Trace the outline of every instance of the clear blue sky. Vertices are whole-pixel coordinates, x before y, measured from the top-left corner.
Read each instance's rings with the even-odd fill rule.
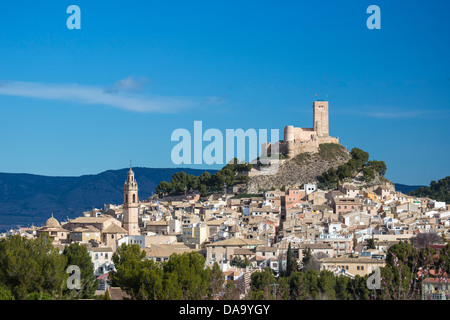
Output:
[[[450,84],[449,41],[448,1],[258,1],[71,1],[10,1],[1,4],[0,15],[0,172],[8,172],[74,176],[127,167],[131,158],[134,166],[172,167],[171,150],[177,144],[169,139],[176,128],[193,129],[193,121],[202,120],[204,129],[280,129],[280,139],[284,125],[312,127],[312,104],[315,97],[329,100],[330,116],[330,134],[339,137],[342,144],[348,148],[358,147],[369,152],[371,159],[384,160],[388,165],[387,177],[395,182],[409,184],[426,184],[450,174],[448,165],[449,153]],[[366,27],[367,7],[373,4],[381,8],[381,30],[370,30]],[[66,25],[68,6],[73,4],[81,7],[81,30],[69,30]],[[208,168],[207,164],[192,167]]]

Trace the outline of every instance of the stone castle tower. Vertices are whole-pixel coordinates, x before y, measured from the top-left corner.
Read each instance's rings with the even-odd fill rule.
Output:
[[[138,222],[138,214],[139,210],[138,205],[139,202],[138,197],[138,187],[137,183],[135,179],[134,173],[130,166],[130,169],[127,174],[127,179],[124,185],[124,205],[123,226],[128,232],[129,235],[139,235],[140,233]]]
[[[314,101],[313,104],[313,128],[315,132],[316,132],[318,137],[328,137],[329,135],[328,101]]]
[[[339,138],[329,136],[329,124],[328,101],[320,100],[313,101],[313,128],[306,128],[296,127],[289,125],[284,128],[284,140],[280,140],[277,144],[278,152],[284,154],[288,159],[292,159],[297,155],[303,153],[315,153],[319,151],[319,145],[325,143],[334,143],[339,144]],[[265,143],[262,147],[266,152],[267,154],[274,150],[272,145],[269,143]]]

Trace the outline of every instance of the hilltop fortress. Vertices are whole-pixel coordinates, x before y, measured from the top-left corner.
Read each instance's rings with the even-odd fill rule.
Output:
[[[319,144],[332,143],[339,144],[339,138],[329,136],[328,101],[318,100],[313,102],[313,128],[302,128],[289,125],[284,128],[284,140],[280,140],[278,143],[278,152],[284,155],[289,159],[293,158],[297,155],[305,152],[312,153],[317,153],[319,150]],[[269,155],[272,148],[272,146],[270,142],[263,145],[263,150],[266,150]]]

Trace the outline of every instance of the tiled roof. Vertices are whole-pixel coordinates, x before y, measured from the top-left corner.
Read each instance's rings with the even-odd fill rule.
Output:
[[[128,232],[128,231],[121,227],[113,223],[105,230],[103,230],[103,233],[123,233],[127,234]]]

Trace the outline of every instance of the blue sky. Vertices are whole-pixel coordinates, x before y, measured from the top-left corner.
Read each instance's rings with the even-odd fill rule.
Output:
[[[171,152],[176,143],[170,140],[173,131],[181,127],[192,131],[195,119],[203,121],[203,128],[232,129],[280,129],[280,139],[285,125],[312,127],[312,103],[317,98],[328,99],[330,111],[330,135],[339,137],[342,144],[348,148],[358,147],[369,152],[371,159],[384,160],[388,165],[387,177],[396,183],[423,184],[448,176],[450,97],[448,2],[438,1],[282,1],[90,1],[74,0],[70,1],[16,1],[2,4],[0,12],[0,172],[13,172],[70,176],[98,173],[110,169],[125,168],[133,159],[133,166],[172,167]],[[366,27],[367,7],[373,4],[381,8],[381,30],[370,30]],[[66,8],[73,3],[81,8],[81,30],[68,30]],[[195,168],[219,168],[203,165],[189,165]]]

